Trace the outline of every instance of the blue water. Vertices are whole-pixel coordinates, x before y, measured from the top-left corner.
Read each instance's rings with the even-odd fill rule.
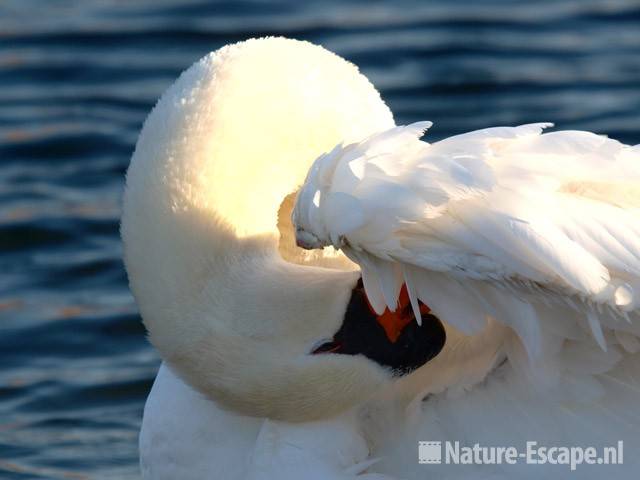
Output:
[[[64,1],[4,0],[0,5],[0,479],[138,478],[136,442],[144,401],[160,361],[146,341],[122,265],[118,226],[124,173],[142,122],[157,98],[185,68],[212,49],[253,36],[285,35],[318,42],[358,64],[378,87],[401,123],[426,118],[436,123],[428,136],[432,139],[487,126],[551,120],[560,127],[585,129],[607,134],[628,143],[640,143],[640,2],[636,0],[492,1],[370,2],[262,1],[216,2],[164,0],[143,1],[93,0]]]

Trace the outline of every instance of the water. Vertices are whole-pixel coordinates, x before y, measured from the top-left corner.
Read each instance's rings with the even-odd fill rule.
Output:
[[[64,1],[4,0],[0,10],[0,479],[137,478],[137,436],[144,402],[160,360],[146,341],[122,265],[118,226],[123,178],[141,124],[154,102],[182,70],[210,50],[251,36],[286,35],[318,42],[357,63],[378,87],[401,123],[425,118],[436,122],[428,137],[435,139],[479,127],[549,120],[564,128],[580,128],[608,134],[628,143],[640,143],[640,3],[636,0],[595,1],[583,0],[523,2],[512,1],[342,2],[216,2],[164,0],[125,1]]]

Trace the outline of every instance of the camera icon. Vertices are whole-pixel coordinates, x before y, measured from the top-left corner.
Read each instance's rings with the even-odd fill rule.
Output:
[[[440,464],[441,462],[442,449],[441,446],[441,441],[419,441],[418,450],[418,456],[419,464]]]

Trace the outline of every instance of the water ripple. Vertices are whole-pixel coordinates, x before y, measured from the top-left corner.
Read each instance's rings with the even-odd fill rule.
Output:
[[[500,124],[551,121],[563,128],[589,129],[631,143],[640,143],[640,4],[635,0],[452,1],[279,1],[69,0],[62,2],[8,0],[0,8],[0,344],[0,477],[10,479],[61,478],[137,478],[137,437],[143,404],[159,361],[149,345],[128,288],[121,257],[118,227],[124,173],[143,119],[156,100],[182,70],[212,49],[253,36],[286,35],[318,42],[357,63],[380,89],[400,123],[427,118],[435,123],[428,136],[433,140],[472,129]]]

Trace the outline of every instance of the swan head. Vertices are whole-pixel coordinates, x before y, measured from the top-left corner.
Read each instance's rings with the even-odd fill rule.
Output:
[[[361,353],[337,354],[318,347],[344,329],[344,318],[359,277],[354,265],[333,249],[309,252],[297,247],[291,217],[295,195],[315,159],[341,142],[351,143],[394,126],[393,117],[373,86],[352,64],[316,45],[282,38],[264,38],[238,43],[209,54],[184,72],[159,101],[143,125],[127,174],[121,229],[124,245],[124,257],[131,287],[151,341],[174,372],[195,389],[222,405],[239,413],[295,421],[327,417],[358,404],[391,380],[391,370]]]

